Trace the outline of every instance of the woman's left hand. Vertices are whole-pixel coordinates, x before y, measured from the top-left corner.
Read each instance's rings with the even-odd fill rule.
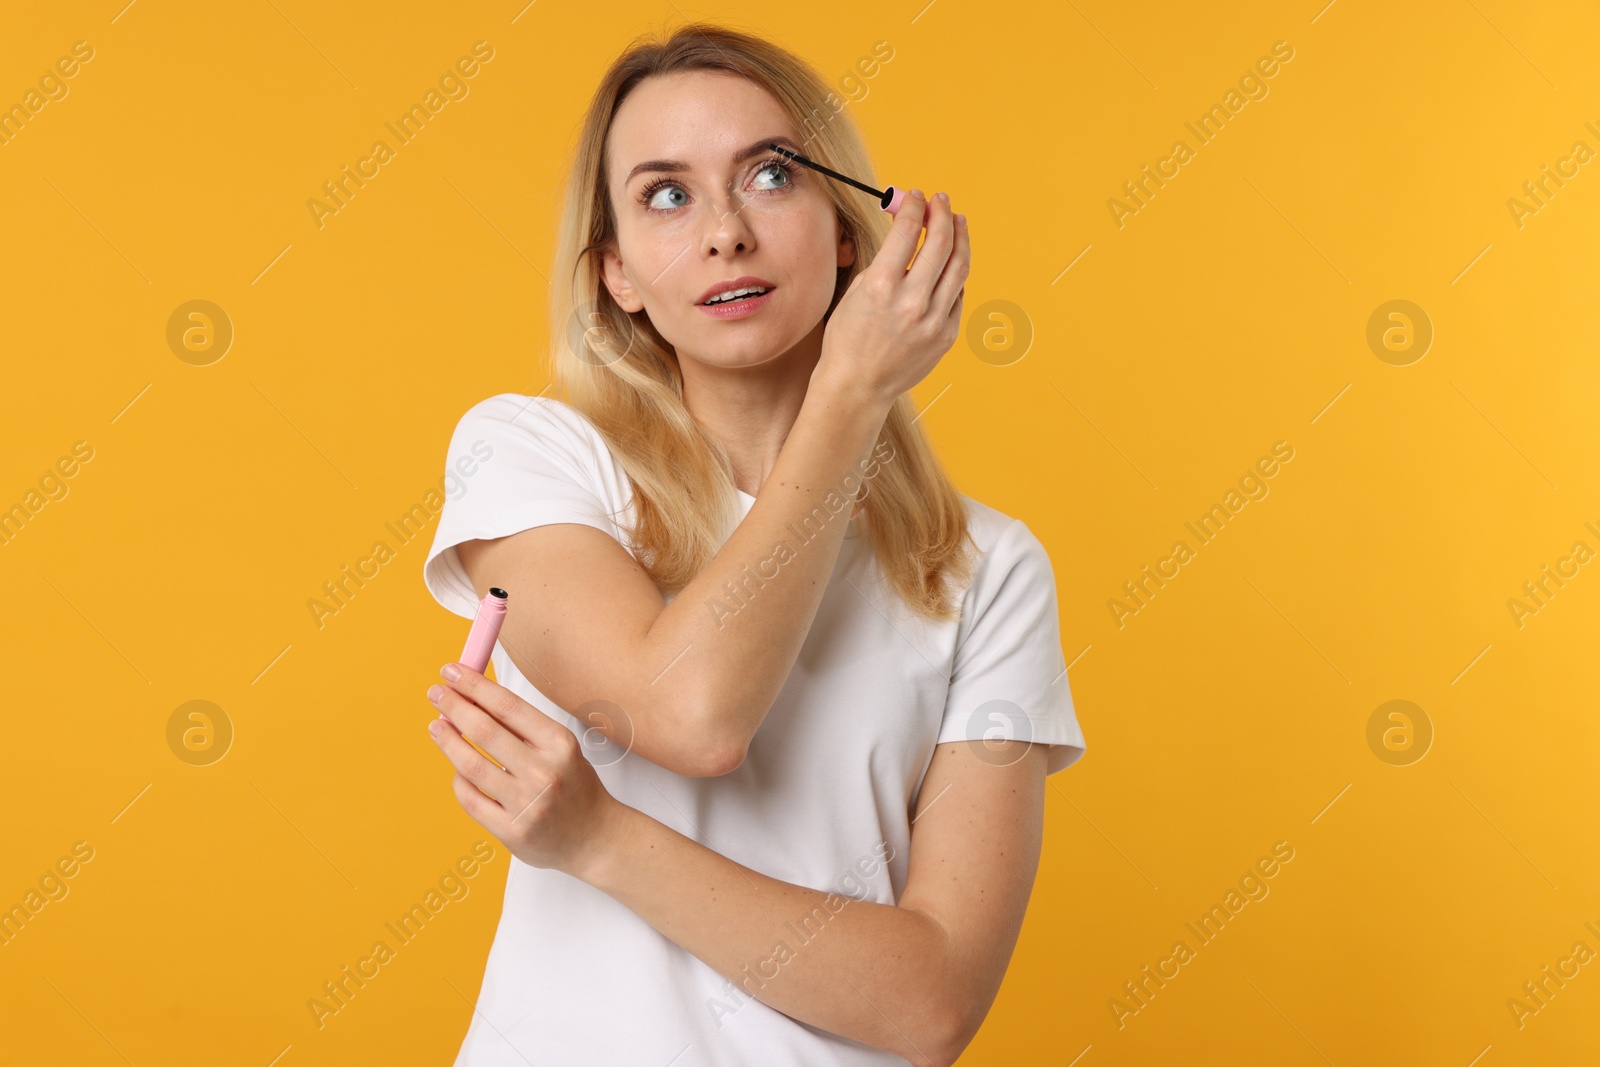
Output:
[[[608,793],[573,732],[512,692],[458,662],[459,675],[452,683],[432,686],[427,695],[443,715],[430,724],[429,733],[455,767],[454,790],[461,807],[522,861],[534,867],[558,869],[578,877],[609,848],[609,837],[622,822],[614,816],[620,804]],[[504,767],[497,767],[467,743],[467,738]]]

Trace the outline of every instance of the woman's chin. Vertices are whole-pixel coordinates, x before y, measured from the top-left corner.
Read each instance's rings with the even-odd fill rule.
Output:
[[[796,336],[792,330],[783,329],[777,324],[764,324],[757,328],[753,322],[734,331],[723,328],[710,331],[698,331],[690,344],[673,346],[681,361],[685,356],[704,367],[729,370],[761,367],[781,358],[804,339],[805,331]]]
[[[791,344],[773,344],[770,339],[753,337],[736,341],[725,339],[720,343],[698,346],[692,350],[678,349],[680,364],[685,355],[695,363],[707,369],[726,370],[750,370],[770,365],[779,360],[793,348]]]

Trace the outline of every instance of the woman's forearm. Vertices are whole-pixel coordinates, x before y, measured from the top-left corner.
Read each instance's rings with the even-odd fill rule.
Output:
[[[640,662],[654,665],[654,673],[670,663],[670,691],[691,695],[694,722],[723,749],[741,752],[754,735],[792,669],[827,588],[862,481],[883,460],[873,452],[890,407],[879,399],[815,377],[778,459],[746,516],[711,562],[661,612],[645,637]]]
[[[749,997],[800,1021],[879,1049],[891,1050],[919,1067],[945,1067],[951,1025],[962,1015],[954,1006],[944,929],[932,918],[918,912],[823,892],[778,880],[747,868],[619,801],[592,857],[570,873],[621,902],[670,939],[734,983],[737,988],[720,1006],[713,1000],[706,1008],[718,1016],[735,1014]]]

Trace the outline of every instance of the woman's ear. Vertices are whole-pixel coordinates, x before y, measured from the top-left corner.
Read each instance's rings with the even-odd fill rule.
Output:
[[[841,233],[838,249],[838,258],[837,267],[847,267],[853,265],[856,257],[855,243],[853,239]]]
[[[602,279],[613,299],[627,313],[636,313],[644,309],[643,301],[626,273],[619,255],[614,249],[609,247],[601,251],[601,271]]]

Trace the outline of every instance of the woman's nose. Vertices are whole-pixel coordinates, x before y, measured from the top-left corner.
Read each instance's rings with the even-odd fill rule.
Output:
[[[754,244],[753,234],[742,214],[744,206],[737,198],[729,195],[713,206],[713,214],[707,228],[705,251],[713,251],[725,255],[735,251],[750,251]]]

